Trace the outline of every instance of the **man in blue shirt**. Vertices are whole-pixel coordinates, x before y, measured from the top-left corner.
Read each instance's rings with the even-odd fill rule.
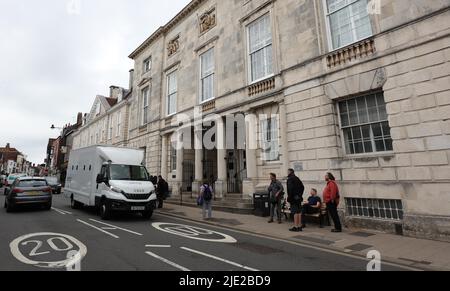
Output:
[[[312,189],[310,193],[311,196],[308,198],[308,202],[304,204],[303,203],[302,212],[302,220],[301,218],[302,224],[302,228],[306,228],[305,219],[305,215],[308,214],[315,214],[320,212],[322,203],[321,198],[317,196],[318,193],[316,189]]]

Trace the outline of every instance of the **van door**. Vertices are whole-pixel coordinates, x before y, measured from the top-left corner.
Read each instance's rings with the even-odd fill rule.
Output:
[[[102,182],[103,183],[97,184],[95,194],[94,200],[95,198],[96,197],[101,197],[103,193],[107,190],[108,186],[107,187],[106,183]],[[106,165],[102,165],[100,175],[102,177],[106,180],[108,179],[108,166]],[[95,199],[94,202],[95,204]]]

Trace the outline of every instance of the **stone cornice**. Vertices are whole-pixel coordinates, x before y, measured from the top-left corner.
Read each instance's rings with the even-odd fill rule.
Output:
[[[193,0],[184,8],[172,19],[165,25],[161,27],[157,30],[146,40],[134,51],[129,55],[129,58],[134,59],[144,50],[160,37],[167,34],[170,30],[186,17],[190,15],[196,8],[206,0]]]

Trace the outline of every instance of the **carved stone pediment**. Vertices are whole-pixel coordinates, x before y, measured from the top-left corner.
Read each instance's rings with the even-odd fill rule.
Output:
[[[176,37],[176,38],[170,41],[169,42],[167,48],[169,57],[178,52],[180,46],[179,41],[179,36]]]
[[[200,16],[199,20],[200,26],[200,33],[203,33],[209,30],[215,26],[216,24],[216,13],[215,9],[213,9],[208,12],[207,12]]]

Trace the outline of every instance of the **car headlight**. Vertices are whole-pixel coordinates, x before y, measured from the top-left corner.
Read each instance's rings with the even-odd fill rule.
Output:
[[[110,189],[114,192],[121,194],[122,194],[126,193],[122,190],[118,188],[111,186]]]

